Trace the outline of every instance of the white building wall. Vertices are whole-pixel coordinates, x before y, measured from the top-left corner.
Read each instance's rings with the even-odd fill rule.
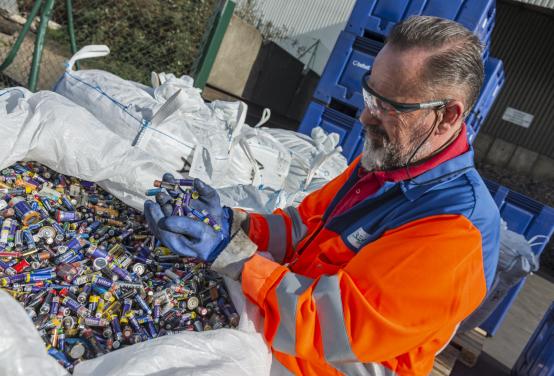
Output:
[[[276,41],[279,45],[294,56],[298,57],[302,49],[308,48],[318,41],[317,50],[310,68],[321,74],[339,34],[344,29],[356,0],[257,0],[258,10],[262,15],[265,21],[271,21],[274,26],[285,26],[289,32],[290,40]],[[300,59],[307,65],[312,53],[307,53]],[[245,0],[237,0],[238,6]]]

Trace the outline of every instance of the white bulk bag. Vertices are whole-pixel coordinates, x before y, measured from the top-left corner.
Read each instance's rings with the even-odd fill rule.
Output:
[[[228,169],[231,140],[239,133],[244,121],[247,106],[240,102],[215,101],[206,105],[200,95],[200,90],[192,86],[192,78],[185,76],[178,78],[170,74],[153,74],[154,88],[123,79],[113,74],[100,70],[73,70],[74,63],[82,59],[105,56],[110,52],[107,46],[93,45],[84,47],[71,58],[67,65],[66,70],[55,86],[53,90],[88,110],[100,121],[130,144],[171,163],[176,168],[184,166],[183,158],[198,168],[208,157],[211,164],[211,170],[204,174],[197,176],[216,187]],[[194,155],[199,158],[195,163]],[[198,145],[199,150],[193,154]]]

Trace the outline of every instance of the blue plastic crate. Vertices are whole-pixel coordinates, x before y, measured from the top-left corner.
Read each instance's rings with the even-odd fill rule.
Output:
[[[363,97],[361,93],[361,80],[363,76],[370,68],[373,64],[375,57],[384,44],[383,40],[360,37],[346,32],[341,32],[314,93],[314,97],[326,104],[331,104],[334,100],[350,107],[358,117],[364,105]]]
[[[483,61],[485,62],[489,60],[490,56],[490,44],[488,44],[484,46],[483,55]]]
[[[505,78],[505,74],[501,60],[490,57],[485,63],[485,74],[483,86],[479,96],[473,108],[467,118],[466,123],[473,128],[476,135],[479,131],[482,124],[483,124],[499,93],[504,84]]]
[[[466,123],[466,129],[468,137],[468,142],[471,144],[473,144],[473,142],[475,139],[477,135],[476,131],[470,126],[469,127]]]
[[[496,8],[494,0],[362,0],[358,0],[353,9],[345,30],[360,36],[374,34],[386,37],[396,23],[412,15],[427,15],[436,16],[457,21],[476,34],[484,43],[488,43],[494,23]]]
[[[540,255],[554,232],[554,209],[545,205],[522,194],[512,191],[507,188],[489,180],[485,180],[487,186],[500,210],[501,217],[506,221],[509,229],[515,232],[523,235],[529,240],[538,235],[543,235],[547,239],[542,239],[540,244],[533,246],[532,249],[535,254]],[[519,284],[513,287],[497,308],[480,327],[487,332],[489,336],[493,336],[497,331],[502,323],[509,309],[515,300],[525,281],[523,279]]]
[[[313,101],[308,107],[303,119],[299,127],[298,131],[305,134],[310,135],[313,128],[319,126],[328,132],[334,132],[340,135],[340,144],[343,149],[342,153],[350,163],[363,150],[363,137],[362,126],[358,119],[351,117],[333,109],[324,106]]]
[[[554,302],[553,302],[536,329],[523,350],[511,372],[512,376],[554,376]]]
[[[491,43],[492,35],[496,21],[495,14],[496,16],[496,9],[493,17],[492,21],[489,25],[489,29],[484,39],[481,39],[482,43],[484,47],[484,53],[483,58],[484,60],[488,59]]]

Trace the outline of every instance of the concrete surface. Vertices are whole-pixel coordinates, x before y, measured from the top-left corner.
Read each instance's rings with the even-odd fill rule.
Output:
[[[527,280],[524,286],[507,315],[502,325],[495,336],[486,339],[482,353],[476,366],[472,368],[465,367],[458,361],[451,375],[456,376],[473,375],[471,376],[508,375],[526,344],[548,308],[554,299],[554,282],[540,275],[531,275]]]
[[[509,162],[517,146],[504,140],[496,138],[493,143],[489,150],[485,159],[487,163],[499,166],[506,166]]]
[[[17,14],[19,13],[18,3],[17,0],[0,0],[0,8],[7,11],[8,13]]]
[[[39,75],[39,79],[37,85],[37,89],[42,90],[50,90],[65,70],[64,63],[70,56],[62,52],[60,47],[50,40],[47,40],[44,46]],[[11,65],[5,70],[4,74],[17,82],[27,85],[30,71],[34,48],[34,40],[35,34],[29,33],[25,38],[21,46],[19,51]],[[17,37],[17,33],[11,36],[0,33],[0,61],[3,61]]]
[[[507,167],[515,172],[527,174],[538,180],[554,179],[554,159],[525,148],[487,134],[482,132],[476,137],[473,145],[475,152],[475,160],[479,162],[484,162],[501,167]]]
[[[494,137],[484,133],[480,132],[477,136],[473,143],[475,154],[475,160],[479,161],[484,160],[494,140]]]
[[[506,366],[511,369],[526,344],[548,308],[554,299],[554,284],[546,279],[538,275],[531,275],[527,280],[521,292],[518,296],[514,304],[508,313],[502,326],[494,337],[489,339],[485,342],[484,351]]]
[[[518,146],[508,164],[508,168],[514,171],[521,173],[530,173],[535,163],[539,156],[538,153],[520,146]]]
[[[546,179],[544,178],[550,179],[554,178],[554,159],[547,157],[541,154],[537,159],[533,167],[531,174],[535,177],[539,179]]]
[[[451,376],[510,376],[510,369],[487,354],[483,353],[480,357],[478,362],[475,366],[470,368],[466,366],[459,362],[458,361],[452,371]]]
[[[213,66],[208,79],[209,84],[226,91],[239,97],[243,95],[244,89],[250,75],[251,70],[262,44],[262,36],[255,27],[250,25],[233,15],[228,28],[225,34]]]

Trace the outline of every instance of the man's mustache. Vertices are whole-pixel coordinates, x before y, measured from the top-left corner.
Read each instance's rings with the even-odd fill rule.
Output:
[[[363,130],[366,136],[379,136],[387,140],[388,142],[388,135],[384,129],[378,126],[365,126],[364,125]]]

